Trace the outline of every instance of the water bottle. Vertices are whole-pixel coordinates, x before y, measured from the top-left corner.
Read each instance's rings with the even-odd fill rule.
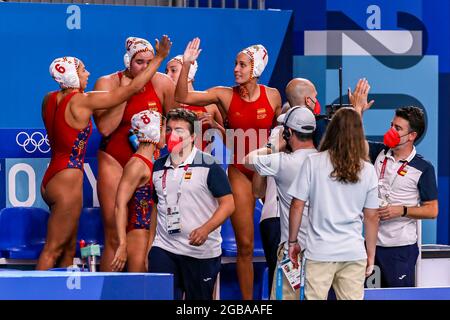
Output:
[[[97,257],[100,257],[100,246],[94,242],[91,242],[87,247],[81,248],[81,252],[82,258],[87,258],[88,262],[88,267],[90,272],[96,272]]]
[[[128,134],[129,141],[134,151],[136,151],[138,149],[139,145],[138,137],[136,135],[131,128],[129,131],[129,136]]]

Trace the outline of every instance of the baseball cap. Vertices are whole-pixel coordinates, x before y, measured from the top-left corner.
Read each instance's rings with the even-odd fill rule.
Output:
[[[301,107],[302,106],[297,106],[288,110],[285,114],[281,114],[277,119],[278,122],[298,132],[305,133],[311,133],[315,130],[316,126],[316,121],[315,117],[313,113],[310,109],[305,106]]]

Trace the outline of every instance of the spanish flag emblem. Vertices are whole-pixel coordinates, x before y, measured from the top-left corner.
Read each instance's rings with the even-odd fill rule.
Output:
[[[187,171],[184,176],[184,180],[190,180],[192,176],[192,171]]]
[[[264,108],[258,108],[257,111],[258,116],[259,114],[263,114],[266,113],[266,109]]]

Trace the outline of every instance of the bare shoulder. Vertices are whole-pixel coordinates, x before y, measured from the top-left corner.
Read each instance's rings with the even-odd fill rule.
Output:
[[[154,87],[158,87],[171,88],[175,89],[175,85],[171,78],[165,74],[158,72],[152,77],[152,83]]]
[[[274,109],[280,108],[281,106],[281,96],[279,91],[278,90],[278,89],[266,86],[265,85],[267,96],[271,105]]]
[[[281,97],[280,94],[279,90],[276,88],[265,86],[264,86],[266,89],[267,94],[271,96],[277,97]]]
[[[50,97],[53,93],[54,92],[48,92],[44,97],[42,101],[41,108],[42,112],[44,112],[46,108],[47,104],[48,101]]]
[[[119,77],[117,73],[113,73],[113,74],[106,75],[99,78],[97,80],[94,87],[94,90],[100,91],[104,90],[108,91],[112,89],[116,88],[120,86],[120,81]]]
[[[217,86],[210,88],[205,91],[214,91],[227,93],[231,93],[233,92],[233,88],[232,87],[224,86]]]
[[[232,87],[222,86],[216,86],[205,90],[208,92],[214,93],[222,99],[227,99],[225,100],[231,99],[231,98],[233,94],[233,89]]]
[[[50,97],[54,92],[48,92],[44,97],[42,101],[42,106],[45,106],[47,102]]]
[[[124,176],[131,179],[141,179],[146,177],[147,175],[147,171],[149,170],[146,170],[147,166],[146,165],[143,161],[136,157],[131,157],[124,168],[123,175]]]

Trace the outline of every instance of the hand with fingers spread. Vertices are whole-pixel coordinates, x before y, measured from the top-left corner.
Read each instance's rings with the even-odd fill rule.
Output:
[[[199,49],[200,45],[200,38],[197,37],[190,41],[187,46],[183,55],[183,62],[185,63],[189,62],[192,63],[196,61],[202,50],[203,49]]]
[[[156,55],[159,56],[164,59],[168,56],[169,53],[172,45],[172,43],[167,35],[163,35],[160,40],[156,39],[155,40]]]
[[[370,102],[367,101],[369,92],[370,90],[370,86],[367,80],[365,78],[363,79],[359,79],[359,80],[352,94],[350,87],[349,89],[348,87],[348,94],[350,102],[358,113],[362,116],[362,113],[368,109],[373,105],[374,101],[375,100],[371,100]]]
[[[118,272],[122,271],[124,267],[127,260],[127,248],[126,244],[120,244],[115,254],[115,256],[111,264],[112,269],[114,272]]]
[[[209,233],[206,227],[202,226],[192,231],[189,236],[189,241],[190,245],[196,246],[200,246],[204,244],[208,237]]]

